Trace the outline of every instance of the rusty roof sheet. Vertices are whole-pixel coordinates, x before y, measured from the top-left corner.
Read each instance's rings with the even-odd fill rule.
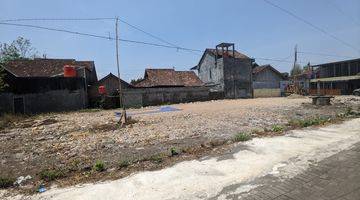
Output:
[[[5,67],[6,70],[18,77],[48,77],[57,76],[63,74],[63,69],[64,65],[72,65],[78,67],[84,67],[90,71],[95,70],[95,66],[93,61],[77,61],[74,59],[47,59],[37,58],[33,60],[14,60],[9,62]]]
[[[190,71],[176,71],[173,69],[146,69],[145,72],[144,79],[141,81],[135,84],[136,87],[153,87],[172,86],[176,87],[191,86],[202,86],[203,84],[199,78],[198,78],[194,72]]]

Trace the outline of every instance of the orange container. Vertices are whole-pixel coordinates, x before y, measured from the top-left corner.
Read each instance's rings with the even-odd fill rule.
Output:
[[[106,94],[106,90],[105,86],[99,86],[98,89],[99,94]]]
[[[64,69],[64,77],[76,77],[76,70],[74,66],[69,65],[65,65],[63,69]]]

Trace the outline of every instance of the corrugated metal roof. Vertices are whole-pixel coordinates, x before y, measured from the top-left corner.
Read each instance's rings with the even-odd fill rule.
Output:
[[[340,81],[357,80],[359,79],[360,81],[360,75],[355,75],[353,76],[345,76],[335,77],[321,78],[315,79],[311,79],[310,82],[325,82]]]

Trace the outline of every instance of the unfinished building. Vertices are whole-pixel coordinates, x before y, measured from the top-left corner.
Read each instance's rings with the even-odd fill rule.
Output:
[[[353,90],[360,88],[360,57],[359,59],[355,59],[328,63],[312,66],[312,78],[310,81],[311,86],[310,94],[335,95],[347,95],[352,94]]]
[[[192,70],[198,70],[198,75],[201,80],[206,86],[210,88],[211,93],[216,95],[219,98],[253,98],[252,75],[252,67],[253,59],[252,59],[245,55],[236,51],[233,43],[222,43],[217,45],[215,49],[206,49],[200,60],[198,65],[192,68]]]

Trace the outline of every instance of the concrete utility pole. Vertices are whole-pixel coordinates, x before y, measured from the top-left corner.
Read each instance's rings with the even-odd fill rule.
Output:
[[[127,119],[125,106],[123,104],[122,90],[121,83],[120,71],[119,62],[119,44],[118,27],[118,17],[116,17],[115,29],[116,35],[116,39],[115,37],[116,43],[116,61],[118,74],[119,86],[118,84],[119,90],[119,104],[121,108],[122,106],[122,111],[121,116],[119,122],[122,125],[126,124],[126,121]]]

